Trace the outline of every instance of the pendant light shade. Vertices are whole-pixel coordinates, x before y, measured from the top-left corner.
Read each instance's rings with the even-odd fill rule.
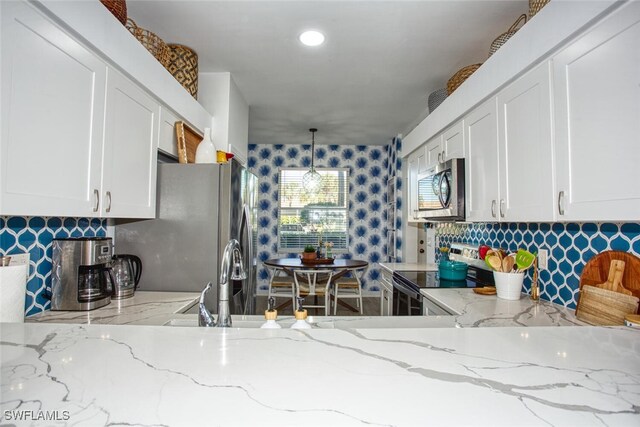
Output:
[[[312,133],[312,145],[311,149],[312,153],[312,157],[310,170],[303,176],[303,187],[306,192],[312,194],[318,193],[320,190],[322,182],[322,177],[315,169],[314,165],[315,145],[315,141],[314,137],[317,130],[316,128],[312,128],[308,130]]]

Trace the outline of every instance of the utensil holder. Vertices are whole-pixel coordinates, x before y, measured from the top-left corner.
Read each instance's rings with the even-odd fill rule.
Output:
[[[519,300],[522,295],[522,291],[524,276],[524,272],[520,273],[505,273],[494,271],[493,274],[498,298],[509,300]]]

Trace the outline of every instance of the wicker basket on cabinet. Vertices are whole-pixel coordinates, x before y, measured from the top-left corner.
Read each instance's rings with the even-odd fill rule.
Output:
[[[174,77],[193,97],[197,99],[198,83],[198,55],[194,50],[186,46],[178,44],[169,44],[170,57],[166,68]]]
[[[542,9],[550,0],[529,0],[529,19],[530,19]]]
[[[527,16],[524,14],[522,14],[507,31],[498,36],[491,44],[489,53],[489,57],[491,56],[501,47],[521,28],[520,24],[524,25],[527,21]]]
[[[154,33],[137,25],[131,18],[128,17],[126,27],[147,50],[166,68],[169,62],[170,56],[170,50],[164,41]]]
[[[127,11],[126,0],[100,0],[103,5],[125,26],[127,22]]]
[[[450,96],[470,75],[471,75],[483,64],[479,63],[478,64],[474,64],[464,67],[458,71],[448,80],[447,85],[447,91]]]

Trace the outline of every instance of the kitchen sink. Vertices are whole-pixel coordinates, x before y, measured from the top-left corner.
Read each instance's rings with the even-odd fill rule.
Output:
[[[455,316],[421,316],[399,317],[377,316],[362,317],[358,316],[309,316],[307,320],[313,328],[326,329],[376,329],[399,328],[413,328],[452,327],[456,325]],[[198,327],[198,320],[197,315],[190,311],[193,308],[189,308],[181,314],[166,322],[163,326],[182,327]],[[232,316],[232,328],[260,328],[265,321],[264,317],[260,315],[253,315],[249,316]],[[291,316],[280,316],[277,322],[284,329],[289,328],[296,320]]]

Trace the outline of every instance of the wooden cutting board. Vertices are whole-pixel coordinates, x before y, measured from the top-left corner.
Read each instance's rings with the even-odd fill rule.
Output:
[[[179,120],[175,125],[177,139],[179,163],[195,163],[196,150],[199,143],[203,140],[203,136],[201,135],[187,124]]]
[[[618,251],[605,251],[595,256],[588,261],[584,268],[580,278],[580,290],[585,285],[595,285],[605,283],[607,280],[612,260],[621,260],[625,262],[625,267],[622,279],[622,284],[626,289],[630,290],[635,297],[640,297],[640,259],[634,255],[629,253]]]

